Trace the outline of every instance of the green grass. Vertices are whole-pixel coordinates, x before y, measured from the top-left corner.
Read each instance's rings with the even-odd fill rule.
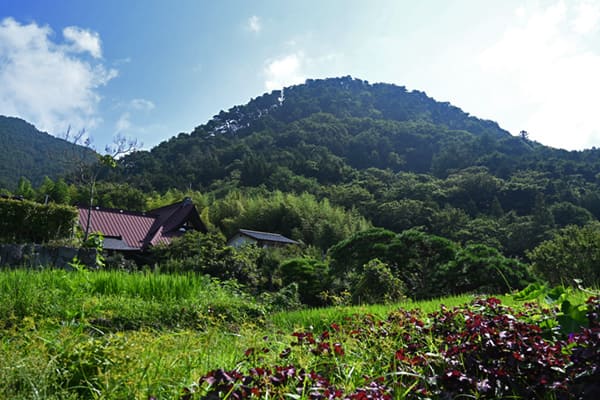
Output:
[[[451,307],[470,302],[473,298],[467,295],[417,302],[409,301],[397,304],[313,309],[269,314],[263,306],[231,284],[223,284],[195,275],[174,275],[109,271],[87,272],[67,272],[59,270],[0,270],[0,393],[0,398],[15,399],[55,399],[96,398],[119,399],[178,398],[183,388],[191,385],[207,371],[219,368],[233,369],[243,361],[245,350],[268,348],[271,352],[258,354],[270,362],[280,361],[277,355],[291,344],[293,331],[314,331],[317,335],[334,322],[343,324],[345,317],[367,314],[383,318],[395,309],[419,309],[426,313],[438,310],[441,304]],[[371,366],[357,360],[354,365],[345,367],[343,374],[377,372],[370,370]],[[369,353],[368,344],[354,343],[354,350],[359,354]],[[573,299],[585,299],[588,295],[574,291],[570,294]],[[503,302],[510,305],[516,302],[509,296],[500,296]],[[344,375],[341,379],[351,385],[354,377]],[[309,361],[294,359],[300,366]]]
[[[160,398],[172,398],[204,372],[224,365],[232,367],[257,332],[257,323],[264,324],[264,308],[231,284],[221,284],[197,275],[171,275],[147,273],[130,274],[116,271],[82,272],[68,272],[60,270],[1,270],[0,275],[0,393],[0,398],[28,399],[65,398],[134,398],[147,399],[151,394]]]
[[[69,272],[57,270],[5,270],[0,273],[0,327],[7,327],[26,317],[95,325],[104,330],[138,329],[142,327],[160,328],[203,328],[215,322],[228,322],[234,325],[237,321],[255,318],[263,318],[264,309],[249,297],[233,286],[221,285],[199,275],[171,275],[148,273],[131,274],[114,271],[84,272]]]
[[[474,296],[470,295],[461,295],[421,301],[406,301],[398,303],[354,306],[306,309],[295,311],[276,313],[269,317],[269,321],[275,328],[290,331],[311,329],[318,332],[328,328],[332,322],[339,323],[348,317],[369,314],[382,319],[392,311],[402,308],[407,310],[418,309],[425,313],[429,313],[438,310],[442,304],[448,307],[458,306],[469,302],[473,300]],[[511,300],[510,296],[497,296],[506,304],[510,304]]]
[[[189,385],[206,371],[224,366],[232,367],[239,359],[251,336],[250,330],[242,336],[225,333],[215,327],[204,331],[166,331],[138,330],[99,335],[65,326],[54,329],[49,328],[21,330],[17,333],[3,335],[0,339],[0,359],[4,360],[0,368],[0,398],[62,398],[74,393],[79,398],[85,398],[146,399],[151,395],[161,398],[173,398],[180,394],[183,387]]]

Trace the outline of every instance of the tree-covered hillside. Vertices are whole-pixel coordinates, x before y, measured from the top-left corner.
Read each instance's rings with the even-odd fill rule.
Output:
[[[181,134],[147,152],[140,152],[127,158],[125,175],[129,181],[146,188],[164,190],[170,187],[206,188],[218,179],[239,180],[242,186],[255,186],[264,182],[272,175],[291,174],[315,179],[321,183],[337,183],[350,180],[355,171],[372,167],[397,171],[429,172],[436,171],[442,174],[448,169],[473,165],[474,160],[464,156],[467,151],[480,153],[479,149],[487,146],[503,153],[510,151],[526,152],[532,147],[512,137],[495,123],[474,118],[447,103],[438,103],[421,92],[408,92],[405,88],[387,84],[372,84],[347,77],[338,79],[310,80],[304,84],[272,92],[252,100],[247,105],[234,107],[226,112],[222,112],[207,123],[198,127],[190,134]],[[457,155],[455,148],[462,148]]]
[[[217,199],[236,189],[257,194],[278,190],[300,194],[306,192],[339,206],[355,210],[378,226],[398,232],[414,227],[463,243],[486,243],[510,255],[524,256],[526,250],[551,237],[554,230],[570,224],[582,225],[600,217],[600,189],[597,174],[600,169],[600,151],[567,151],[551,148],[529,140],[526,134],[512,136],[493,122],[478,119],[447,103],[437,102],[423,93],[388,84],[373,84],[348,77],[334,79],[315,80],[264,95],[219,114],[190,134],[182,133],[147,152],[138,152],[123,158],[112,180],[128,183],[146,192],[173,189],[213,192]]]
[[[354,230],[337,226],[347,217],[399,233],[413,228],[449,239],[460,244],[481,243],[495,248],[507,255],[521,257],[568,224],[582,226],[600,218],[600,150],[569,151],[550,148],[529,140],[526,135],[512,136],[493,122],[478,119],[447,103],[438,102],[423,93],[388,84],[373,84],[348,77],[316,80],[260,96],[246,104],[222,112],[189,134],[182,133],[148,151],[136,152],[119,160],[119,169],[104,171],[96,190],[95,205],[143,210],[180,200],[184,194],[200,199],[199,206],[214,226],[227,235],[239,228],[279,231],[325,249]],[[316,235],[309,214],[323,214],[330,204],[332,215],[347,212],[343,218],[329,218]],[[70,202],[86,201],[88,190],[72,186],[69,194]],[[48,182],[37,190],[37,197],[54,199]],[[316,213],[310,207],[326,207]]]
[[[66,161],[67,156],[74,155],[80,152],[89,152],[90,161],[93,159],[93,152],[82,147],[76,148],[73,144],[40,131],[27,122],[19,118],[0,116],[0,165],[0,188],[15,189],[21,177],[27,178],[32,184],[36,186],[41,184],[45,176],[55,179],[66,174],[74,166]]]
[[[145,189],[165,190],[173,187],[207,189],[217,180],[231,181],[242,186],[254,186],[265,184],[284,190],[297,177],[312,179],[321,184],[338,184],[352,181],[358,172],[370,168],[430,174],[442,179],[457,170],[475,166],[486,167],[493,176],[505,179],[520,170],[535,170],[555,176],[579,175],[586,181],[593,182],[600,163],[600,153],[595,151],[569,152],[546,147],[522,137],[511,136],[494,122],[478,119],[447,103],[437,102],[423,93],[388,84],[373,84],[348,77],[322,80],[309,80],[304,84],[265,94],[245,104],[220,113],[207,123],[198,127],[190,134],[181,133],[148,152],[138,152],[123,160],[123,178]]]

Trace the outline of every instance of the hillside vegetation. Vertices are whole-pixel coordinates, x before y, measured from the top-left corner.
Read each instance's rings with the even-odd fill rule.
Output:
[[[105,184],[126,183],[144,193],[183,190],[209,194],[206,207],[221,209],[220,203],[234,192],[239,197],[267,197],[274,191],[299,194],[308,193],[331,204],[356,212],[377,226],[397,232],[414,227],[462,243],[484,243],[510,256],[524,257],[526,251],[552,237],[553,232],[570,224],[582,225],[600,218],[600,188],[597,173],[600,168],[600,150],[569,151],[550,148],[529,140],[526,133],[514,137],[493,122],[478,119],[447,103],[440,103],[420,92],[389,84],[373,84],[348,77],[323,80],[309,80],[304,84],[269,93],[220,113],[188,134],[182,133],[148,151],[137,152],[121,159],[119,168],[106,178]],[[281,220],[259,227],[265,230],[278,230],[284,225]],[[229,226],[217,218],[213,223],[226,232],[240,226]],[[287,225],[285,231],[290,232],[297,226]]]
[[[83,152],[92,162],[95,152],[80,146],[76,146],[64,140],[52,136],[38,130],[32,125],[22,119],[0,115],[0,165],[0,188],[15,190],[18,182],[21,177],[27,178],[34,186],[40,185],[46,175],[52,179],[57,179],[69,173],[74,167],[67,160],[75,155],[78,159]]]
[[[53,227],[41,240],[35,233],[54,209],[74,215],[75,208],[48,204],[39,211],[38,202],[88,205],[93,192],[93,205],[132,210],[150,210],[191,197],[209,231],[203,233],[190,230],[167,245],[158,245],[131,261],[120,254],[96,254],[96,270],[89,269],[75,257],[69,264],[72,271],[46,269],[25,256],[21,269],[0,267],[0,390],[0,397],[19,399],[294,399],[530,399],[597,399],[600,392],[600,221],[600,153],[596,150],[569,153],[530,141],[524,131],[516,138],[491,121],[480,120],[447,103],[439,103],[418,91],[346,78],[316,80],[267,94],[221,113],[189,134],[181,134],[148,151],[136,152],[119,159],[115,169],[92,156],[93,179],[78,185],[72,174],[37,181],[30,174],[3,188],[34,202],[10,199],[0,211],[9,231],[0,241],[41,241],[50,247],[67,244],[101,249],[102,235],[78,236]],[[275,248],[227,246],[226,239],[241,228],[280,233],[298,241],[297,245]],[[8,118],[10,123],[39,135],[23,121]]]
[[[599,321],[600,302],[594,297],[585,303],[586,293],[559,288],[548,292],[538,285],[514,297],[501,296],[510,309],[497,298],[450,297],[427,302],[407,302],[385,306],[341,308],[274,313],[268,305],[242,294],[234,284],[225,285],[196,275],[131,274],[118,271],[0,271],[0,397],[14,399],[232,399],[241,398],[270,399],[443,399],[460,397],[532,399],[594,399],[598,389],[600,344]]]

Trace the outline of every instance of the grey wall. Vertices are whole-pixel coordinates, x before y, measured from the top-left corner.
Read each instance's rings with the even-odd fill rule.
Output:
[[[0,244],[0,266],[40,268],[43,267],[54,267],[67,269],[71,269],[70,264],[75,256],[85,265],[92,268],[95,268],[96,249],[82,248],[56,247],[34,244]]]

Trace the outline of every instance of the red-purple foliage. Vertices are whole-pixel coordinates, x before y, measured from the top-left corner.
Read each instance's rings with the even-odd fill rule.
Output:
[[[379,353],[372,359],[382,376],[374,377],[365,376],[355,381],[357,388],[349,393],[340,388],[331,369],[324,367],[315,371],[306,371],[293,365],[265,367],[251,366],[256,350],[246,350],[246,364],[238,369],[230,371],[219,370],[211,371],[199,380],[199,393],[206,399],[227,397],[232,399],[263,398],[284,399],[288,394],[302,396],[307,399],[389,400],[401,395],[409,399],[439,398],[446,399],[475,395],[481,399],[511,398],[534,399],[600,399],[600,299],[593,297],[587,301],[589,326],[560,339],[547,339],[540,327],[532,322],[532,315],[543,315],[547,312],[531,304],[525,304],[522,311],[517,313],[494,298],[478,299],[468,306],[450,309],[442,306],[440,310],[424,317],[417,311],[397,310],[382,321],[371,315],[365,315],[331,325],[331,329],[316,335],[311,332],[294,332],[292,345],[279,353],[279,359],[286,359],[296,352],[302,352],[318,359],[315,365],[326,366],[335,361],[347,362],[345,346],[359,343],[378,352],[383,348],[379,346],[383,341],[399,345],[388,357]],[[191,399],[194,393],[187,388],[181,399]]]

